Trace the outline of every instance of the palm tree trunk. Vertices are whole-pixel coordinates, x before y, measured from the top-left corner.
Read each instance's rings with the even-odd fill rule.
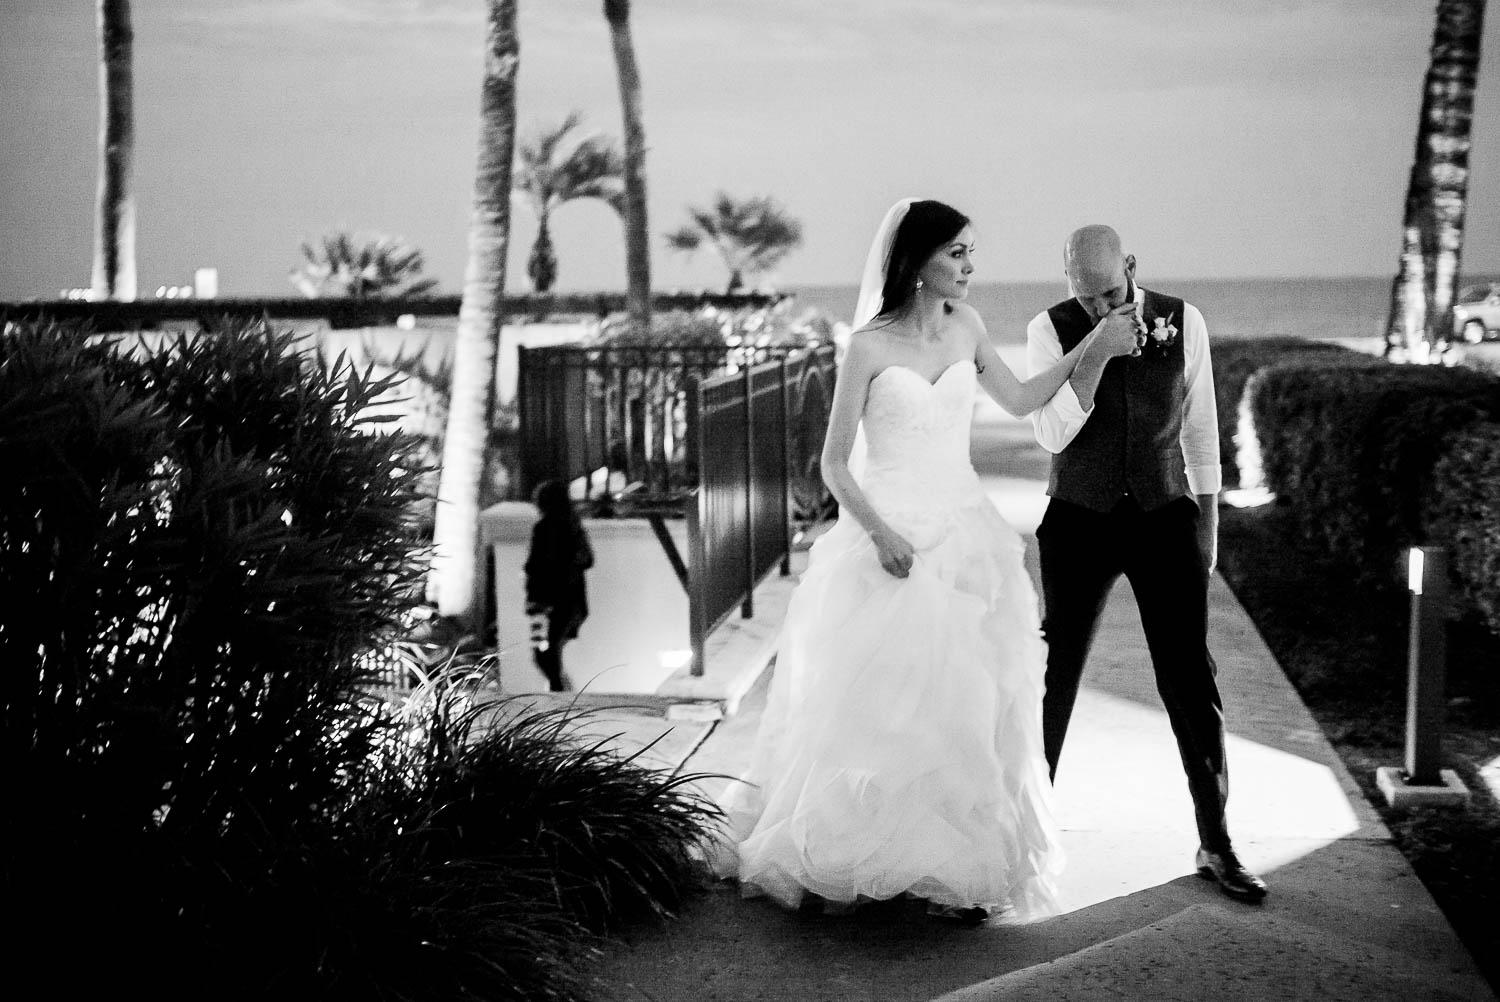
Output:
[[[477,572],[479,500],[488,437],[493,417],[496,360],[501,327],[510,224],[511,188],[516,127],[515,100],[519,53],[516,0],[489,0],[479,145],[467,263],[455,342],[450,410],[445,434],[436,515],[433,564],[428,582],[428,599],[437,605],[439,614],[473,630],[482,604],[484,580]]]
[[[1401,362],[1439,362],[1452,336],[1452,310],[1460,266],[1469,171],[1470,136],[1485,0],[1439,0],[1430,65],[1426,78],[1413,166],[1407,194],[1399,270],[1393,286],[1391,312],[1386,335],[1386,357]]]
[[[132,180],[134,134],[133,119],[133,37],[129,0],[98,0],[97,10],[101,49],[100,76],[100,154],[95,241],[91,285],[95,298],[133,301],[138,293],[135,251],[135,208]]]
[[[651,291],[645,171],[645,147],[640,78],[635,58],[629,23],[630,0],[603,0],[604,14],[609,23],[620,88],[623,122],[625,219],[626,237],[628,310],[634,327],[643,334],[649,331],[651,320]]]

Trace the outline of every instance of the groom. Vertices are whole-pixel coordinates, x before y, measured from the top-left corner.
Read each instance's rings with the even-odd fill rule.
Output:
[[[1255,902],[1267,894],[1266,884],[1242,865],[1232,848],[1224,816],[1228,789],[1222,705],[1215,681],[1216,667],[1207,647],[1207,584],[1217,556],[1217,494],[1221,486],[1217,424],[1206,328],[1200,311],[1183,300],[1144,290],[1135,284],[1135,258],[1122,252],[1119,236],[1108,226],[1090,225],[1071,233],[1065,248],[1065,270],[1073,297],[1036,316],[1028,327],[1028,365],[1034,375],[1052,364],[1122,305],[1136,303],[1140,349],[1136,355],[1111,359],[1085,351],[1069,382],[1032,418],[1039,443],[1053,454],[1046,512],[1038,530],[1048,652],[1043,717],[1045,754],[1054,777],[1085,663],[1108,592],[1121,574],[1132,584],[1159,689],[1177,740],[1194,805],[1200,839],[1196,868],[1232,898]]]

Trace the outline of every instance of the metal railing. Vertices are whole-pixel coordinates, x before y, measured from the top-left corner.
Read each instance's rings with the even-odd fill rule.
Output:
[[[704,674],[706,638],[738,607],[746,618],[753,615],[753,591],[776,567],[788,574],[793,522],[816,517],[831,506],[818,465],[834,389],[835,348],[741,347],[666,344],[645,346],[548,346],[518,350],[519,488],[526,497],[544,478],[572,482],[597,513],[641,515],[648,519],[688,596],[693,675]],[[683,515],[688,519],[688,554],[681,555],[663,519]]]
[[[705,670],[705,646],[708,635],[739,606],[743,618],[752,617],[754,588],[777,567],[783,575],[790,573],[793,480],[797,475],[793,460],[798,417],[806,405],[825,408],[832,395],[833,353],[832,346],[773,360],[701,381],[695,388],[694,452],[698,458],[698,485],[687,505],[690,562],[688,580],[692,674],[701,676]],[[826,425],[826,408],[818,416]]]
[[[690,399],[693,385],[713,375],[785,355],[790,349],[667,344],[646,346],[588,347],[569,345],[518,349],[517,390],[520,495],[527,498],[541,480],[556,478],[571,482],[583,479],[583,496],[608,510],[625,493],[637,504],[678,505],[698,481],[693,429],[696,412]]]

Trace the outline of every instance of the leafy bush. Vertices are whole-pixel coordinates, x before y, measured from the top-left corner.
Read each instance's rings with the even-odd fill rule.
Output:
[[[238,321],[205,336],[132,358],[78,329],[45,324],[12,324],[0,342],[0,462],[9,473],[0,484],[0,563],[6,568],[0,658],[14,676],[5,693],[5,750],[13,766],[16,809],[6,815],[8,897],[18,907],[89,900],[104,914],[117,907],[134,917],[123,928],[183,927],[204,878],[243,879],[261,869],[269,846],[297,842],[344,803],[380,729],[361,707],[372,651],[394,632],[419,571],[406,519],[413,476],[399,438],[370,434],[360,411],[385,387],[292,350],[292,336]]]
[[[651,346],[661,344],[677,346],[723,347],[725,342],[722,324],[716,316],[721,312],[711,307],[693,311],[674,311],[653,314],[649,332],[643,331],[628,315],[619,314],[606,318],[592,344],[601,347]]]
[[[797,310],[795,300],[788,298],[768,305],[727,306],[705,305],[691,311],[679,310],[659,312],[653,316],[651,332],[644,336],[625,314],[606,318],[594,343],[597,347],[669,344],[679,346],[726,347],[742,354],[770,348],[800,348],[832,343],[832,323],[816,309]]]
[[[1367,583],[1394,581],[1399,550],[1422,539],[1421,504],[1428,492],[1432,468],[1447,438],[1500,410],[1500,380],[1471,370],[1389,365],[1330,365],[1321,360],[1298,367],[1271,368],[1262,372],[1249,400],[1264,459],[1267,486],[1290,504],[1294,522],[1305,537],[1358,570]]]
[[[375,339],[367,338],[362,346],[365,356],[371,360],[375,372],[392,374],[396,380],[393,394],[387,398],[387,409],[412,436],[414,454],[418,467],[424,471],[418,481],[421,498],[416,507],[417,523],[422,539],[432,539],[443,445],[446,434],[452,386],[452,358],[446,356],[432,364],[421,351],[383,350]],[[480,480],[480,510],[512,497],[518,463],[518,413],[515,403],[496,403],[491,419]]]
[[[0,481],[0,549],[6,616],[0,619],[0,661],[13,673],[4,708],[13,808],[6,813],[5,899],[27,922],[12,944],[62,996],[135,988],[163,997],[377,999],[580,999],[590,937],[637,916],[665,914],[698,882],[691,848],[716,811],[673,780],[565,735],[564,719],[472,706],[474,682],[454,672],[401,714],[368,694],[379,652],[396,649],[421,568],[408,514],[417,475],[405,436],[374,434],[365,409],[389,384],[297,351],[291,336],[237,321],[136,357],[74,328],[20,323],[0,337],[0,459],[13,474]],[[62,968],[39,963],[60,940],[88,943],[88,961]]]
[[[1238,462],[1243,398],[1247,383],[1255,373],[1274,365],[1301,364],[1315,360],[1358,364],[1369,361],[1369,357],[1337,344],[1292,337],[1215,340],[1210,351],[1215,387],[1221,458],[1225,488],[1254,485],[1241,483],[1241,470]]]
[[[368,679],[365,654],[395,629],[420,572],[407,519],[415,470],[404,463],[404,440],[369,433],[362,409],[386,388],[345,368],[332,371],[262,324],[235,323],[130,359],[62,332],[23,328],[4,342],[0,393],[28,433],[7,432],[0,449],[8,469],[37,471],[8,484],[3,551],[28,553],[4,649],[13,665],[34,665],[42,686],[7,698],[36,700],[15,739],[54,726],[67,730],[70,740],[55,745],[34,740],[26,757],[38,778],[128,775],[130,796],[113,820],[126,828],[251,840],[317,819],[343,798],[347,774],[366,752],[366,735],[345,732],[358,713],[359,685]],[[48,368],[77,374],[68,387],[47,376]],[[123,417],[138,412],[152,419],[131,425]]]
[[[1428,505],[1425,518],[1430,540],[1448,549],[1451,573],[1458,586],[1458,598],[1481,618],[1491,632],[1500,636],[1500,424],[1479,423],[1449,438],[1442,455],[1433,467]]]

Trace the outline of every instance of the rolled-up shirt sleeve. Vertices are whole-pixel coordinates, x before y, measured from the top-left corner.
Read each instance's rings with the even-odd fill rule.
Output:
[[[1070,382],[1066,382],[1050,400],[1031,414],[1035,437],[1040,445],[1050,453],[1060,453],[1072,440],[1083,426],[1091,412],[1083,408]],[[1028,377],[1034,376],[1050,368],[1063,358],[1063,352],[1059,338],[1048,314],[1043,311],[1028,324],[1027,339]]]
[[[1206,324],[1200,311],[1190,304],[1185,304],[1182,335],[1185,360],[1185,405],[1180,440],[1189,488],[1194,495],[1217,494],[1222,486],[1222,476],[1215,394]]]

